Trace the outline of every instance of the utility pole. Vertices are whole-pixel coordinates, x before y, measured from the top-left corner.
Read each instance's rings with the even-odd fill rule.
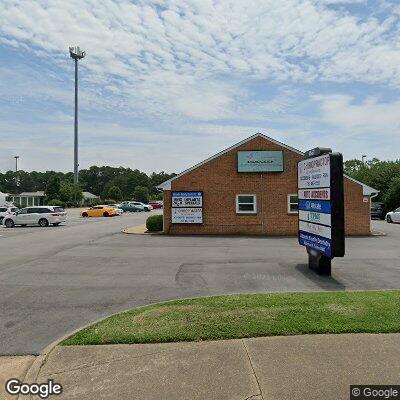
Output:
[[[362,163],[365,164],[365,161],[364,161],[367,156],[368,155],[362,155]]]
[[[73,47],[69,47],[70,57],[74,59],[75,65],[75,107],[74,130],[74,185],[78,185],[78,165],[79,167],[78,158],[78,60],[85,57],[85,51],[83,51],[77,46]]]

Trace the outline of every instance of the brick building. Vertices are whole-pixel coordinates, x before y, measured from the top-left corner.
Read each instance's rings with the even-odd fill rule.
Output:
[[[297,162],[303,159],[303,153],[262,134],[258,133],[190,168],[158,186],[164,192],[164,232],[170,234],[239,234],[262,235],[297,235],[298,228],[297,193]],[[344,183],[345,205],[345,229],[347,235],[368,235],[370,231],[370,200],[378,191],[345,175]],[[182,208],[184,195],[189,195],[193,208]],[[257,159],[258,155],[267,157]],[[265,172],[257,172],[261,168]]]

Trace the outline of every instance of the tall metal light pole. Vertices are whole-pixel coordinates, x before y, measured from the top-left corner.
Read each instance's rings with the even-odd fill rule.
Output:
[[[78,160],[78,60],[85,57],[85,51],[83,51],[77,46],[69,47],[70,56],[74,59],[75,63],[75,108],[74,131],[74,185],[78,185],[78,165],[79,167]]]
[[[15,155],[17,156],[14,156],[15,160],[15,193],[17,193],[18,189],[18,178],[17,174],[18,170],[18,162],[19,156]]]
[[[15,160],[15,171],[17,174],[18,168],[18,162],[19,156],[14,156]]]
[[[362,155],[362,163],[365,164],[365,163],[364,159],[368,156],[366,155]]]

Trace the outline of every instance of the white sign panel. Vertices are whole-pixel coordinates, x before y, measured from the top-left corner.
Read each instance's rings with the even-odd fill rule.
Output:
[[[331,214],[327,214],[313,211],[309,211],[299,210],[299,219],[303,221],[320,224],[328,226],[331,226]]]
[[[172,208],[172,223],[189,224],[202,224],[203,222],[203,212],[202,208]]]
[[[331,227],[329,227],[308,222],[300,220],[299,223],[299,230],[302,231],[306,232],[326,238],[331,239]]]
[[[298,163],[298,188],[300,189],[313,188],[330,187],[330,154],[326,154],[321,156],[305,160]]]
[[[325,188],[323,189],[299,189],[298,192],[299,199],[303,200],[330,200],[330,188]]]
[[[203,205],[203,193],[201,192],[172,192],[172,207],[202,207]]]

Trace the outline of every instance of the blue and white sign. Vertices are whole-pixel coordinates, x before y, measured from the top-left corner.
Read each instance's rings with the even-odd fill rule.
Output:
[[[331,179],[331,171],[330,154],[325,154],[321,156],[304,160],[298,163],[298,186],[299,208],[299,243],[317,251],[328,257],[332,257],[332,222],[331,211],[332,213],[330,181]]]
[[[309,200],[299,200],[299,210],[310,211],[314,211],[324,213],[331,213],[331,205],[329,201]]]
[[[195,192],[191,192],[187,191],[189,192],[172,192],[172,206],[173,208],[178,207],[186,208],[187,207],[202,207],[203,205],[203,194],[201,191]]]
[[[299,243],[304,246],[306,246],[319,252],[328,257],[332,257],[332,243],[331,239],[326,238],[315,235],[308,232],[299,231]]]

